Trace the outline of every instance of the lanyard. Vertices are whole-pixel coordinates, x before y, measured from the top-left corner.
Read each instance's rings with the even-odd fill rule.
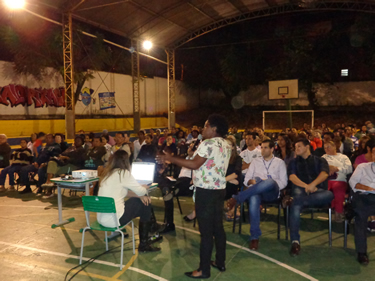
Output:
[[[265,162],[264,157],[263,160],[264,166],[267,172],[267,175],[269,175],[269,169],[275,157],[273,157],[272,160],[271,159],[269,166],[268,164],[268,168]]]

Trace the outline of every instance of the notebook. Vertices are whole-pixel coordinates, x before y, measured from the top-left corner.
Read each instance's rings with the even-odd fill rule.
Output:
[[[152,184],[154,180],[155,167],[155,163],[141,162],[133,162],[131,172],[132,176],[136,179],[139,184],[143,185]]]

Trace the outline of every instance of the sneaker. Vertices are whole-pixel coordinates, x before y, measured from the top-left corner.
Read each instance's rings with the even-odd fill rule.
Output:
[[[335,212],[335,222],[338,223],[342,223],[344,221],[344,217],[343,214]]]
[[[16,190],[14,186],[10,186],[8,190],[9,191],[15,191]]]
[[[298,241],[293,241],[292,246],[290,250],[290,255],[293,257],[298,256],[301,250],[301,248]]]
[[[159,241],[163,239],[163,236],[158,233],[155,233],[155,234],[149,237],[148,239],[148,243],[151,244]]]
[[[375,231],[375,221],[372,221],[368,222],[368,227],[367,228],[369,232],[374,233]]]
[[[19,194],[24,194],[33,192],[32,191],[32,189],[30,187],[26,187],[26,188],[19,192]]]
[[[0,190],[0,192],[5,192],[7,189],[5,187],[1,187]]]
[[[54,197],[54,193],[47,193],[41,198],[46,199],[53,198]]]
[[[38,196],[38,197],[43,195],[43,188],[41,187],[39,187],[37,191],[36,196]]]

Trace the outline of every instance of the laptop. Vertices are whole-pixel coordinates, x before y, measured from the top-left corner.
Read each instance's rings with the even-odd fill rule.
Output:
[[[141,162],[133,162],[132,164],[131,173],[132,175],[140,185],[150,185],[153,183],[154,179],[155,167],[155,163]]]

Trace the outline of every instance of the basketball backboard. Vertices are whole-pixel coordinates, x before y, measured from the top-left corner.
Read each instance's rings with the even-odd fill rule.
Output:
[[[297,99],[299,98],[298,85],[298,79],[294,79],[292,80],[287,80],[269,81],[269,100],[286,99]]]

